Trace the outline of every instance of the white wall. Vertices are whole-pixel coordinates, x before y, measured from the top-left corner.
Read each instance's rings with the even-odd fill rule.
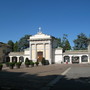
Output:
[[[28,50],[24,50],[24,55],[30,55],[30,51]]]
[[[62,48],[59,48],[55,49],[54,57],[55,55],[54,60],[55,58],[54,62],[57,63],[61,63],[63,61],[62,54]]]

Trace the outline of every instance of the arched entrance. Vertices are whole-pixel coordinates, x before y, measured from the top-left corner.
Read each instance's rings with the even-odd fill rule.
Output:
[[[64,62],[67,62],[65,61],[70,62],[70,57],[68,56],[64,56]]]
[[[10,62],[10,57],[6,57],[6,61],[4,62]]]
[[[79,56],[72,56],[72,63],[79,63]]]
[[[84,62],[88,62],[88,56],[84,55],[81,57],[81,61]]]
[[[12,62],[17,62],[17,57],[12,57]]]
[[[19,57],[19,62],[24,62],[24,57],[22,56]]]
[[[42,61],[43,57],[43,53],[44,52],[41,51],[37,52],[37,61],[40,62]]]

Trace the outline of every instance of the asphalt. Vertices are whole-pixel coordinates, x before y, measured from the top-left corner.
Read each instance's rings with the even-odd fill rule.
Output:
[[[73,65],[75,66],[71,66],[71,68],[62,78],[58,80],[59,81],[48,90],[90,90],[90,65],[75,65],[77,66]]]

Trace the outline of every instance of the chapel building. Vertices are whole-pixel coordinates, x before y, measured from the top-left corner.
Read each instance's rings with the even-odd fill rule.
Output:
[[[29,48],[25,49],[24,52],[10,52],[9,56],[10,58],[10,62],[15,62],[13,61],[17,62],[22,61],[20,62],[25,62],[26,58],[29,58],[27,59],[34,61],[32,62],[36,62],[38,60],[40,63],[42,60],[42,58],[46,58],[44,59],[46,60],[50,63],[48,64],[53,64],[55,63],[60,64],[68,62],[66,63],[70,64],[75,63],[81,64],[82,62],[82,64],[86,63],[90,63],[90,44],[88,45],[88,49],[86,50],[67,50],[64,52],[63,53],[63,48],[58,47],[57,44],[56,39],[52,36],[44,34],[40,31],[38,33],[32,36],[30,36],[29,40],[28,38],[29,42]],[[57,47],[59,48],[56,48]]]

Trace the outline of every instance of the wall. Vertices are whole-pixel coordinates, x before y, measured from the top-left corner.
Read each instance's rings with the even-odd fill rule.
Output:
[[[62,56],[62,48],[57,48],[53,51],[54,55],[53,53],[54,58],[53,56],[54,60],[52,60],[56,63],[61,63],[63,59]]]

